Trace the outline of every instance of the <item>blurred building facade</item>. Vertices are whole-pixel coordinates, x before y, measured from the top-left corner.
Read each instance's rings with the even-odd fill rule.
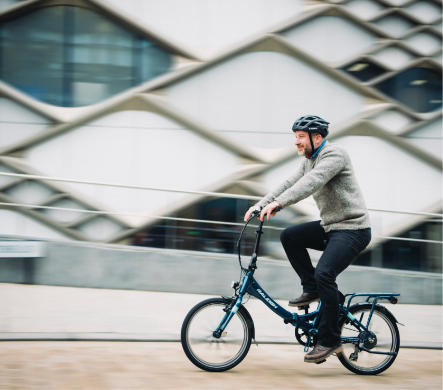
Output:
[[[344,145],[351,157],[371,215],[375,239],[355,264],[430,272],[442,272],[442,217],[414,213],[442,214],[442,5],[440,1],[386,0],[315,1],[299,0],[124,0],[44,0],[26,1],[0,0],[0,171],[93,182],[185,191],[200,191],[263,196],[297,169],[303,160],[296,153],[291,125],[298,116],[309,114],[321,116],[331,123],[329,141]],[[254,200],[210,197],[204,195],[0,176],[0,202],[37,206],[33,208],[2,205],[0,209],[0,235],[7,236],[64,239],[228,253],[234,253],[239,226],[221,225],[216,221],[238,223]],[[273,225],[280,227],[320,218],[312,197],[279,213]],[[264,251],[271,257],[285,257],[278,241],[279,230],[268,230]],[[243,250],[250,248],[252,236],[247,237]]]

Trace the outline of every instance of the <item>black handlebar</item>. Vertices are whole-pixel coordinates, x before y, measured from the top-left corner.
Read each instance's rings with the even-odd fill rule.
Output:
[[[241,252],[240,248],[242,236],[249,222],[254,218],[259,216],[262,210],[261,206],[260,209],[255,209],[251,214],[248,220],[245,224],[240,234],[239,241],[238,239],[237,246],[238,258],[241,269],[244,271],[250,270],[253,271],[256,269],[256,264],[258,250],[260,242],[261,234],[263,234],[262,229],[264,221],[260,221],[258,228],[256,231],[257,234],[254,248],[254,252],[251,259],[248,269],[243,268],[241,261],[241,256],[240,252]],[[281,206],[277,206],[272,212],[278,212],[282,210]]]

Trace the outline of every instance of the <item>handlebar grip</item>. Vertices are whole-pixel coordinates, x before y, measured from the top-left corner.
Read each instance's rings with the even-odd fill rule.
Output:
[[[273,210],[276,212],[278,212],[282,210],[283,209],[279,206],[278,206]]]

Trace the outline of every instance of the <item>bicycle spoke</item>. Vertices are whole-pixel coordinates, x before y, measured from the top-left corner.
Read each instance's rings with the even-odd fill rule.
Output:
[[[350,338],[362,335],[363,337],[358,344],[348,343],[343,344],[344,351],[340,359],[344,365],[352,371],[359,373],[371,373],[384,371],[392,362],[395,358],[395,355],[376,354],[360,350],[359,344],[364,341],[364,347],[375,352],[394,352],[398,349],[397,332],[396,327],[380,308],[374,311],[367,329],[375,335],[374,346],[366,337],[364,331],[353,329],[343,323],[342,328],[342,338]],[[369,303],[359,310],[356,309],[351,313],[365,325],[364,321],[368,320],[372,307]]]
[[[245,324],[236,313],[229,322],[224,331],[224,335],[218,339],[213,336],[213,332],[219,325],[225,315],[223,310],[224,306],[215,304],[206,306],[196,313],[191,320],[188,326],[188,332],[187,343],[193,355],[200,361],[206,364],[217,366],[229,363],[239,355],[244,348],[246,333]]]

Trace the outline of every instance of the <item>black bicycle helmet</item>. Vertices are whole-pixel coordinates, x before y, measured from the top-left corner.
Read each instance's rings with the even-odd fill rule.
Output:
[[[314,147],[311,135],[311,133],[318,133],[325,138],[329,134],[328,127],[329,123],[323,119],[317,116],[310,115],[306,115],[301,117],[297,119],[293,125],[292,129],[295,133],[298,130],[300,130],[308,132],[312,149],[312,155],[317,151]]]

